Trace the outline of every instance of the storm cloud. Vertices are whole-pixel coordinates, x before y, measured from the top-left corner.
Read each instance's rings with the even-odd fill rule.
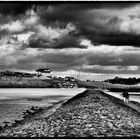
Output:
[[[140,73],[140,57],[139,59],[140,51],[140,3],[114,3],[110,2],[106,3],[101,3],[97,2],[91,3],[62,3],[60,4],[43,2],[45,3],[25,3],[21,4],[14,2],[16,3],[1,3],[0,8],[0,69],[14,69],[32,71],[37,68],[46,65],[47,67],[59,72],[72,70],[77,71],[82,71],[88,73]]]

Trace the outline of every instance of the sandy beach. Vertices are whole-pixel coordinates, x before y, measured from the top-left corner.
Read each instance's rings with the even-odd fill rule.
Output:
[[[41,111],[37,112],[34,116],[29,117],[23,121],[12,126],[4,129],[0,132],[0,137],[16,137],[21,138],[25,137],[46,138],[57,138],[64,137],[73,138],[80,137],[84,138],[93,137],[117,137],[121,138],[126,137],[140,137],[140,113],[134,109],[126,105],[120,100],[116,98],[106,94],[101,91],[97,90],[88,90],[84,92],[79,94],[78,94],[67,101],[63,101],[55,104],[51,107],[45,108]],[[139,104],[133,103],[139,107]]]

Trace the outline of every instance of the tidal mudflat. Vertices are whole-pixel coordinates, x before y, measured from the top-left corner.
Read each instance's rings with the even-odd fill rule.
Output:
[[[29,109],[33,106],[43,107],[47,107],[52,105],[57,102],[61,101],[66,100],[79,93],[85,90],[83,89],[44,89],[17,89],[13,89],[7,88],[9,89],[0,89],[0,125],[4,125],[3,122],[9,122],[9,126],[15,120],[21,120],[23,116],[23,112],[24,112]]]

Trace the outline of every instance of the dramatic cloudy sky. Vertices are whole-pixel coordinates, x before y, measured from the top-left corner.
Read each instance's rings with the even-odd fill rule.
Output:
[[[45,65],[57,73],[61,72],[70,71],[74,72],[79,70],[85,73],[91,74],[95,73],[130,74],[140,74],[140,3],[80,3],[71,4],[66,3],[56,4],[44,3],[40,4],[34,3],[13,3],[0,3],[0,70],[6,69],[17,70],[32,71],[37,68],[41,67]]]

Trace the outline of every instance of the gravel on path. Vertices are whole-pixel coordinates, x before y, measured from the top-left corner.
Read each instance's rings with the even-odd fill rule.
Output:
[[[24,123],[15,127],[8,128],[4,130],[4,131],[0,133],[0,137],[34,137],[38,138],[49,137],[53,138],[53,137],[57,138],[64,137],[71,138],[82,137],[80,138],[97,137],[101,138],[106,137],[121,137],[119,138],[128,137],[140,137],[140,113],[132,109],[121,102],[118,102],[117,98],[112,98],[101,91],[97,90],[88,90],[75,96],[63,104],[51,114],[46,116],[35,119],[31,121],[27,121]],[[47,115],[47,110],[46,113]]]

